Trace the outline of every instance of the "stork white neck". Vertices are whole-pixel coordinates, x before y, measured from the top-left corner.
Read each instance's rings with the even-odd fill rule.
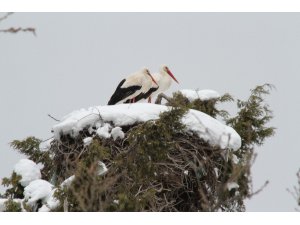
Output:
[[[154,79],[157,81],[159,88],[157,91],[157,93],[160,93],[166,91],[170,87],[172,82],[172,78],[165,72],[162,70],[160,70],[160,72],[153,75]],[[154,88],[154,85],[153,86]]]

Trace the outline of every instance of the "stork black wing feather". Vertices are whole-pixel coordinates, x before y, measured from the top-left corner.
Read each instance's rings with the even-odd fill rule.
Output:
[[[108,105],[113,105],[133,94],[138,90],[142,89],[141,88],[141,86],[132,86],[125,88],[121,88],[121,87],[126,80],[124,78],[119,84],[114,93],[111,97],[108,103]]]
[[[137,102],[143,99],[147,99],[151,94],[157,90],[158,90],[158,87],[155,88],[154,87],[150,88],[146,93],[141,93],[137,96],[135,98],[135,102]],[[124,103],[130,103],[130,100],[128,100]]]
[[[151,94],[157,90],[158,90],[159,87],[153,88],[155,87],[151,87],[147,92],[143,94],[143,98],[146,99],[149,97],[150,97]]]

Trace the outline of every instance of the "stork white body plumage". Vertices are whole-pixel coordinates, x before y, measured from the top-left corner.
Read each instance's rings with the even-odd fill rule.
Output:
[[[144,68],[142,70],[132,74],[127,77],[120,82],[117,88],[108,103],[108,105],[112,105],[116,104],[120,102],[124,102],[129,99],[133,99],[141,93],[143,92],[147,92],[151,87],[154,79],[153,78],[150,73],[148,69]]]

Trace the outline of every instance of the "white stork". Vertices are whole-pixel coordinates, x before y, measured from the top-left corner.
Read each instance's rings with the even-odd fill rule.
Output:
[[[121,81],[117,87],[114,93],[111,97],[108,103],[108,105],[113,105],[118,103],[127,101],[129,98],[133,102],[135,102],[135,97],[139,95],[141,93],[146,93],[151,87],[153,82],[156,83],[156,82],[150,73],[148,69],[145,68],[140,71],[134,73],[130,75],[126,78]]]
[[[148,97],[148,102],[151,103],[151,98],[158,94],[166,91],[171,86],[172,80],[172,78],[175,82],[179,83],[168,67],[166,65],[162,65],[159,73],[153,74],[153,77],[156,82],[155,85],[153,82],[151,87],[148,92],[144,93],[140,93],[135,99],[136,102],[142,99],[147,99]],[[158,87],[157,85],[158,83]]]
[[[142,92],[134,98],[134,101],[137,102],[143,99],[147,99],[148,97],[148,103],[151,103],[151,100],[150,95],[157,90],[158,90],[159,87],[155,79],[153,78],[152,84],[151,85],[146,92]],[[128,100],[123,103],[128,103],[133,102],[133,99],[128,99]]]

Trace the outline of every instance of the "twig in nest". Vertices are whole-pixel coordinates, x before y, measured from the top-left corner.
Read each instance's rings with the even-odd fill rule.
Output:
[[[12,33],[25,32],[31,32],[35,37],[36,35],[36,33],[35,28],[30,27],[26,28],[20,28],[22,27],[17,28],[11,27],[12,28],[5,29],[1,29],[0,32],[8,33]]]
[[[96,107],[97,112],[98,111],[99,115],[99,119],[103,125],[104,121],[100,113],[100,110]]]
[[[162,93],[160,93],[157,98],[155,102],[155,104],[161,104],[162,98],[166,99],[169,103],[170,102],[170,98],[166,95]]]
[[[49,117],[58,122],[59,122],[61,121],[55,118],[49,114],[48,115]]]
[[[51,137],[46,139],[41,141],[41,142],[45,142],[53,138],[53,136]]]

